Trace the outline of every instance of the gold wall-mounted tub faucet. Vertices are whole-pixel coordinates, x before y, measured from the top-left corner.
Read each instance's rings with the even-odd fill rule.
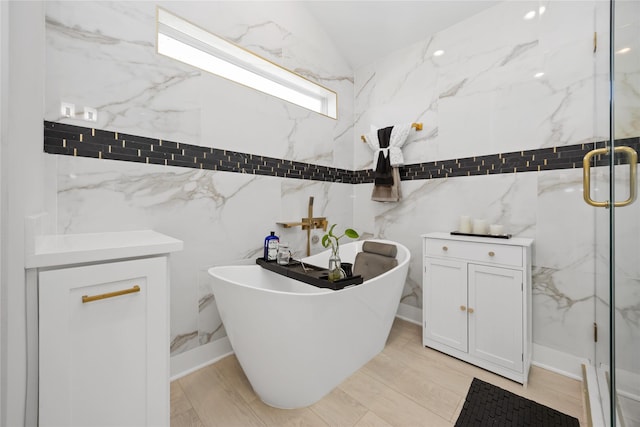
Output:
[[[311,230],[321,228],[326,231],[328,224],[327,217],[313,217],[313,207],[314,197],[310,195],[308,206],[308,217],[302,218],[300,222],[279,222],[276,224],[282,226],[285,228],[290,228],[294,227],[301,226],[302,230],[307,230],[307,236],[306,255],[310,257],[310,250]]]

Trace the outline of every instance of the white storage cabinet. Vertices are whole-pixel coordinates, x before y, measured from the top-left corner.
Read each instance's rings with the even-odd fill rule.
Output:
[[[37,394],[38,425],[45,426],[169,426],[169,286],[168,263],[169,252],[182,249],[182,242],[151,231],[88,235],[52,236],[32,258],[37,284],[38,364],[39,378]]]
[[[447,233],[430,233],[423,236],[424,265],[423,274],[423,344],[526,385],[530,366],[532,346],[531,321],[531,252],[532,240],[519,238],[504,239],[462,236],[454,236]]]

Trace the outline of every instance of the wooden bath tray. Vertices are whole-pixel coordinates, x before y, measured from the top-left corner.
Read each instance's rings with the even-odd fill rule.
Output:
[[[349,277],[332,282],[327,279],[328,269],[304,263],[304,269],[299,261],[293,261],[286,265],[281,265],[274,261],[266,261],[262,258],[257,258],[256,263],[264,268],[284,276],[321,288],[328,288],[334,290],[341,290],[348,286],[363,284],[363,278],[359,275]]]

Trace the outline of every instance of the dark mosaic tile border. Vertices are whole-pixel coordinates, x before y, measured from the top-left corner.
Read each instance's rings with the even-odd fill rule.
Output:
[[[606,147],[606,141],[597,142],[513,152],[488,155],[408,165],[400,168],[401,180],[428,179],[449,177],[487,175],[509,173],[529,172],[579,168],[583,168],[583,158],[590,150]],[[616,146],[630,146],[639,152],[640,146],[640,137],[616,140]],[[604,166],[608,165],[608,160],[602,156],[595,156],[595,166]],[[626,156],[616,154],[616,164],[623,164],[627,162]]]
[[[53,122],[44,121],[44,152],[55,154],[125,161],[270,176],[356,184],[373,182],[374,176],[370,169],[354,171],[231,151],[193,145]],[[406,165],[400,168],[401,180],[432,179],[450,177],[486,175],[577,168],[582,168],[582,159],[589,150],[605,147],[605,142],[590,143],[471,157]],[[627,145],[640,152],[640,136],[616,141],[616,145]],[[596,158],[596,166],[605,166],[605,159]],[[621,164],[627,160],[622,156],[616,156],[616,163]]]
[[[583,168],[583,158],[590,150],[606,147],[606,141],[556,147],[495,154],[413,164],[403,166],[399,169],[401,181],[455,177],[543,171],[578,168]],[[355,171],[352,183],[364,183],[373,182],[373,172],[369,170]],[[629,146],[640,152],[640,137],[616,140],[616,146]],[[601,156],[595,156],[595,166],[606,166],[609,161]],[[616,164],[625,164],[627,160],[626,156],[616,154]]]
[[[353,171],[232,151],[210,148],[175,142],[65,124],[44,121],[44,149],[45,153],[136,162],[169,166],[174,166],[260,175],[334,182],[353,183]]]

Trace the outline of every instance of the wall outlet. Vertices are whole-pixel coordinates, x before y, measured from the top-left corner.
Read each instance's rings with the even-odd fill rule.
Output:
[[[94,108],[88,107],[84,107],[84,114],[83,116],[84,120],[88,121],[95,122],[97,121],[97,117],[98,111]]]
[[[61,108],[60,112],[63,117],[75,117],[75,105],[71,103],[63,102],[61,102]]]

